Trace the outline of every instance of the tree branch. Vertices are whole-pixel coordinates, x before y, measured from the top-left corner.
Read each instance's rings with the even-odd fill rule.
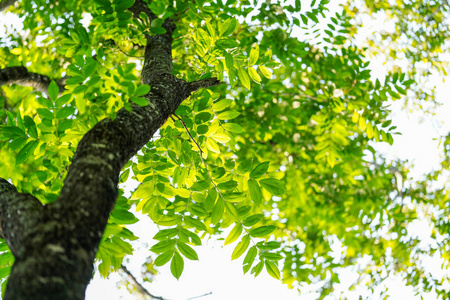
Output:
[[[15,258],[4,299],[31,299],[38,295],[43,299],[84,299],[85,289],[92,276],[94,260],[110,214],[115,205],[118,193],[119,174],[122,168],[152,137],[184,100],[190,96],[191,92],[199,88],[214,85],[216,81],[205,80],[190,84],[172,75],[172,36],[175,26],[170,19],[166,19],[163,25],[167,32],[160,35],[146,36],[147,42],[140,82],[150,85],[151,91],[145,96],[148,106],[140,106],[130,102],[131,111],[121,108],[114,119],[103,119],[84,135],[78,145],[58,199],[54,202],[43,207],[35,197],[15,192],[3,179],[0,206],[1,226],[7,243],[12,247]],[[29,72],[23,67],[10,67],[0,71],[0,85],[14,83],[29,85],[46,92],[50,81],[48,77]],[[141,12],[152,14],[143,0],[136,0],[131,10],[135,15]],[[16,234],[21,236],[18,240]]]
[[[221,82],[216,78],[206,78],[208,79],[203,79],[189,83],[189,91],[192,92],[193,92],[201,88],[207,88],[221,84]]]
[[[47,76],[36,73],[29,72],[26,68],[22,66],[16,67],[7,67],[3,69],[0,69],[0,86],[3,85],[16,84],[24,86],[32,86],[36,90],[46,94],[48,94],[48,87],[51,81],[51,79]],[[63,78],[56,82],[59,87],[59,94],[63,93],[64,91],[65,82],[66,78]]]
[[[7,180],[0,178],[0,232],[7,243],[13,254],[16,258],[20,258],[28,251],[32,244],[32,240],[31,236],[35,233],[36,229],[40,225],[45,214],[45,208],[40,201],[31,195],[18,192],[14,185],[10,184]]]
[[[3,0],[0,4],[0,12],[5,10],[9,8],[10,6],[14,5],[17,0]]]
[[[138,289],[140,293],[150,297],[153,299],[165,300],[163,299],[165,298],[158,296],[152,295],[143,285],[138,282],[136,278],[127,268],[127,267],[122,264],[120,268],[123,272],[125,272],[130,279],[133,283]]]

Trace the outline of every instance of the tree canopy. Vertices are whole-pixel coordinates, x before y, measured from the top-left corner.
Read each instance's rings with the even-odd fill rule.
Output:
[[[140,239],[126,227],[139,221],[134,212],[141,212],[160,228],[151,247],[156,267],[168,264],[174,277],[183,276],[184,260],[201,260],[194,249],[207,238],[224,235],[224,244],[234,248],[231,259],[242,259],[244,272],[256,276],[264,271],[291,287],[314,283],[322,298],[332,293],[342,270],[350,269],[359,274],[353,285],[366,284],[373,290],[394,274],[422,293],[433,291],[443,298],[449,293],[448,276],[436,277],[422,261],[437,252],[444,271],[449,269],[449,211],[447,185],[450,137],[443,137],[444,158],[440,169],[419,179],[409,176],[410,163],[386,158],[376,145],[395,143],[397,131],[389,110],[392,101],[403,101],[406,110],[437,106],[430,75],[448,75],[449,1],[350,1],[339,7],[329,1],[148,0],[1,1],[0,8],[7,16],[16,16],[21,24],[6,29],[0,41],[0,215],[2,238],[0,245],[0,275],[4,299],[83,299],[85,289],[92,275],[94,258],[103,277],[120,268],[126,255],[133,255],[132,241]],[[419,223],[434,228],[426,242],[411,232],[411,225]],[[372,77],[373,59],[385,60],[388,74],[380,79]],[[383,25],[365,29],[371,19]],[[138,182],[137,188],[129,191],[130,182]],[[333,251],[338,243],[342,252]]]

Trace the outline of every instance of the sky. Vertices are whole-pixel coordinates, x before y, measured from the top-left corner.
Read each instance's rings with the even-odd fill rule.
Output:
[[[262,300],[281,299],[315,299],[316,295],[310,292],[312,288],[302,288],[301,295],[296,289],[290,290],[269,276],[264,270],[258,278],[248,275],[243,276],[242,267],[242,257],[231,262],[231,254],[236,243],[223,247],[223,241],[211,240],[203,241],[204,245],[196,248],[200,261],[190,261],[185,258],[185,268],[180,280],[176,280],[170,273],[169,265],[158,268],[159,273],[153,283],[146,286],[151,293],[172,300],[186,300],[193,297],[201,296],[200,300],[245,299],[258,299]],[[394,146],[389,146],[385,143],[379,143],[375,146],[388,157],[406,159],[414,164],[413,175],[418,176],[437,168],[440,160],[438,137],[450,130],[450,122],[446,122],[450,113],[450,77],[444,82],[442,77],[437,76],[431,81],[436,84],[436,92],[437,100],[443,104],[433,117],[424,119],[421,113],[411,113],[402,109],[402,101],[392,102],[393,123],[403,135],[394,136]],[[127,267],[139,278],[140,266],[150,253],[149,248],[156,242],[151,238],[157,231],[157,227],[149,221],[148,217],[140,217],[141,221],[129,228],[147,244],[136,244],[136,251]],[[90,300],[99,299],[117,300],[134,298],[123,288],[117,289],[117,281],[121,278],[116,274],[112,274],[109,279],[102,279],[97,272],[87,290],[86,299]],[[403,285],[396,277],[388,281],[389,293],[393,299],[415,299],[412,289]],[[342,273],[342,284],[337,288],[346,293],[347,299],[357,299],[359,294],[367,294],[367,290],[359,289],[353,292],[347,292],[349,278],[356,276],[350,269]],[[372,78],[384,78],[386,67],[382,62],[375,59],[371,62]],[[0,28],[5,24],[12,24],[17,27],[21,24],[7,16],[0,17]],[[340,1],[333,1],[333,11],[335,8]],[[424,231],[425,236],[429,228],[417,228]],[[438,260],[431,261],[430,265],[437,264]],[[427,299],[433,299],[433,295],[428,295]],[[377,299],[375,294],[372,299]]]

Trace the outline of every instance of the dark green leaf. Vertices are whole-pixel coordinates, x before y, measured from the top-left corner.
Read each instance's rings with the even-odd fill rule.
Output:
[[[33,152],[38,145],[40,143],[37,141],[29,141],[19,152],[16,157],[16,164],[20,164],[24,162]]]

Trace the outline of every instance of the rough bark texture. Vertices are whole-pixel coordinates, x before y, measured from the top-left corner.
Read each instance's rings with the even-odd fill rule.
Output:
[[[7,9],[12,5],[14,5],[17,0],[4,0],[0,2],[0,12]]]
[[[92,276],[94,259],[110,213],[114,206],[117,197],[119,173],[126,162],[144,145],[148,142],[155,132],[188,96],[198,88],[220,84],[217,79],[209,79],[191,83],[178,79],[172,74],[172,59],[171,52],[172,34],[175,27],[168,19],[164,25],[167,31],[164,35],[148,36],[141,82],[151,85],[151,91],[145,96],[150,105],[143,107],[132,104],[132,112],[121,109],[114,120],[106,119],[102,120],[87,133],[79,143],[59,198],[54,203],[44,206],[33,196],[17,192],[14,186],[3,179],[0,180],[0,220],[4,238],[10,247],[15,258],[4,299],[84,299],[86,287]],[[16,83],[21,84],[28,84],[36,74],[28,72],[24,67],[0,69],[0,84]],[[142,1],[137,1],[130,10],[137,16],[141,10],[155,18]]]
[[[19,66],[17,67],[8,67],[4,69],[0,69],[0,85],[18,84],[24,86],[32,86],[36,90],[43,93],[48,94],[48,89],[51,79],[47,76],[31,72],[29,72],[25,67]],[[62,79],[57,82],[59,89],[60,94],[64,92],[65,79]]]

